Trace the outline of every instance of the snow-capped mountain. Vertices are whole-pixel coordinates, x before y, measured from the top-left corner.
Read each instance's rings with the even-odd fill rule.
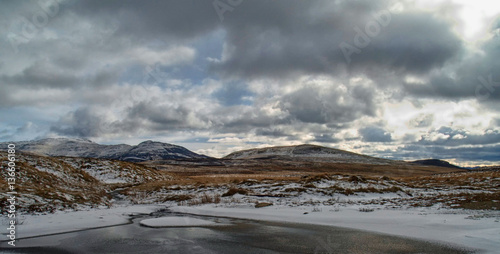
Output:
[[[160,142],[146,141],[134,146],[124,144],[114,145],[101,145],[85,139],[55,138],[50,138],[31,141],[11,142],[16,145],[16,149],[22,151],[51,156],[81,157],[88,158],[98,158],[120,160],[137,162],[151,160],[187,159],[200,158],[207,158],[207,156],[197,154],[181,146],[174,145]],[[10,142],[0,143],[0,148],[5,149]]]
[[[131,161],[159,160],[178,159],[189,159],[204,158],[208,158],[207,156],[198,154],[191,151],[181,146],[174,145],[166,143],[152,141],[148,140],[130,148],[130,149],[120,155],[118,159],[120,160]]]
[[[393,163],[394,161],[378,158],[368,156],[342,150],[320,146],[315,145],[303,144],[304,145],[290,146],[280,146],[245,150],[234,152],[224,157],[224,159],[283,159],[304,160],[325,161],[343,163],[355,163],[378,164],[384,164]]]

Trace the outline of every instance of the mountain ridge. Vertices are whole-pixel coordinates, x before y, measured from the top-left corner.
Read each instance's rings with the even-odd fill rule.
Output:
[[[461,169],[461,167],[455,165],[448,162],[444,160],[438,159],[422,159],[424,160],[419,160],[411,161],[410,163],[414,164],[430,166],[435,166],[451,168]]]
[[[164,159],[186,159],[209,158],[208,156],[197,154],[181,146],[149,140],[142,142],[134,146],[125,144],[109,145],[104,145],[96,143],[87,139],[59,138],[47,138],[43,139],[29,141],[7,142],[0,143],[0,147],[5,148],[11,143],[15,144],[17,150],[43,155],[55,157],[60,156],[71,157],[94,158],[109,159],[136,162]]]

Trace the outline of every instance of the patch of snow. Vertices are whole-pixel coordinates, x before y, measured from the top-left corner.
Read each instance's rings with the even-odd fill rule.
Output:
[[[49,173],[61,178],[68,178],[66,177],[68,176],[63,173],[59,171],[54,170],[50,168],[46,168],[41,166],[35,166],[36,169],[43,172]]]
[[[138,214],[148,214],[159,209],[161,206],[153,205],[137,205],[133,206],[119,206],[107,209],[91,209],[84,211],[58,211],[53,214],[37,215],[19,215],[17,229],[17,238],[22,238],[68,232],[86,229],[97,228],[129,223],[129,215]],[[7,235],[7,227],[9,222],[7,216],[2,216],[0,220],[2,225],[1,230],[1,235]]]

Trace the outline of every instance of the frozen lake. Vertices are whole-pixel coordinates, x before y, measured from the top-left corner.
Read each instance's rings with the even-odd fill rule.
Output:
[[[337,227],[290,223],[265,222],[249,220],[194,216],[188,218],[201,219],[211,221],[216,224],[199,227],[174,227],[158,228],[146,227],[139,224],[141,220],[152,218],[151,216],[139,216],[131,220],[131,224],[46,236],[37,237],[20,240],[15,248],[8,248],[6,242],[1,242],[0,253],[146,253],[150,254],[155,253],[471,253],[471,251],[424,241]]]

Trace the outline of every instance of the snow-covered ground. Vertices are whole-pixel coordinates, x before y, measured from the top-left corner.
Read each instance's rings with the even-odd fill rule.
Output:
[[[79,211],[58,211],[52,214],[34,215],[18,215],[18,224],[16,228],[16,238],[22,238],[68,232],[86,229],[96,228],[129,223],[130,216],[137,214],[148,214],[164,207],[156,205],[136,205],[132,206],[119,206],[111,208],[91,209]],[[1,221],[2,227],[0,232],[3,236],[7,235],[8,220],[7,216],[2,216]],[[0,240],[8,240],[6,238]]]

